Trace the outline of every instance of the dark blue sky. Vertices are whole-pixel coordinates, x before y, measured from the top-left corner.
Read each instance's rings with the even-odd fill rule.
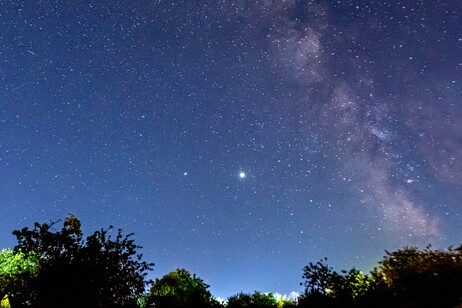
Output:
[[[133,233],[147,260],[157,263],[150,278],[159,277],[182,266],[210,283],[212,294],[224,298],[241,291],[299,292],[303,266],[324,257],[337,269],[356,267],[368,271],[385,252],[407,245],[446,247],[460,242],[462,226],[462,4],[458,1],[305,1],[298,0],[146,1],[10,1],[0,1],[0,248],[16,245],[11,231],[34,223],[62,219],[72,212],[81,220],[86,234],[110,225]]]

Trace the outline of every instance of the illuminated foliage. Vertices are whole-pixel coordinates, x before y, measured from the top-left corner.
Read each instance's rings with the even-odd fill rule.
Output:
[[[371,288],[371,282],[370,278],[354,268],[349,271],[342,271],[339,274],[326,264],[326,259],[310,264],[304,268],[304,274],[303,274],[305,290],[301,306],[306,307],[328,307],[353,306],[357,299],[366,294]]]
[[[251,294],[240,293],[236,295],[229,298],[227,308],[239,308],[243,307],[254,308],[263,308],[278,307],[277,301],[272,293],[265,294],[257,291]]]
[[[7,275],[18,275],[26,273],[34,274],[38,272],[38,265],[40,258],[36,253],[32,251],[26,255],[20,249],[17,253],[10,249],[3,249],[0,253],[0,277]]]
[[[276,299],[277,307],[280,308],[289,308],[296,307],[296,303],[285,297],[281,297]]]
[[[162,279],[156,279],[156,280],[151,289],[149,297],[149,302],[154,303],[156,307],[208,307],[217,306],[218,302],[213,299],[211,293],[208,291],[209,285],[205,284],[202,279],[198,278],[194,273],[193,277],[189,272],[184,269],[178,269],[162,277]]]
[[[0,308],[11,308],[11,306],[9,302],[8,295],[5,295],[0,301]]]
[[[39,269],[39,262],[41,258],[34,251],[26,254],[19,250],[16,252],[10,249],[3,249],[0,254],[0,299],[2,299],[2,305],[6,307],[9,305],[10,298],[14,299],[22,294],[29,294],[29,282],[38,275]]]
[[[387,252],[386,256],[379,262],[379,266],[372,271],[370,277],[355,269],[338,273],[321,261],[315,264],[311,263],[304,269],[305,287],[305,293],[302,300],[299,304],[300,307],[413,307],[460,307],[462,297],[462,246],[454,250],[450,248],[446,251],[429,249],[421,250],[415,248],[406,247],[394,252]]]

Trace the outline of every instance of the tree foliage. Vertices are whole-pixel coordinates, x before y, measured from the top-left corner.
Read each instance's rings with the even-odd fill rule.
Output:
[[[430,246],[423,250],[412,247],[408,247],[392,252],[386,252],[386,255],[372,273],[374,284],[375,297],[381,296],[392,305],[399,307],[454,307],[461,304],[462,294],[462,258],[461,247],[454,250],[450,248],[446,251],[438,250],[432,250]]]
[[[13,290],[9,288],[8,293],[12,307],[33,307],[135,307],[138,296],[143,293],[146,283],[145,276],[153,265],[141,260],[142,256],[136,252],[139,246],[135,245],[131,235],[123,236],[120,228],[113,239],[109,234],[113,228],[98,231],[84,240],[82,235],[80,221],[73,216],[69,216],[64,222],[61,231],[53,231],[56,223],[46,224],[35,223],[33,229],[25,228],[12,232],[17,237],[18,243],[14,250],[15,255],[24,254],[23,260],[30,260],[35,256],[39,256],[38,271],[25,279],[19,280],[25,282]],[[13,277],[20,278],[22,274],[17,272]]]
[[[15,297],[21,294],[27,294],[29,284],[30,280],[38,275],[40,256],[32,252],[27,255],[20,250],[16,251],[16,252],[10,249],[3,249],[0,255],[0,300],[3,300],[2,306],[5,306],[9,305],[9,299],[7,295],[11,297]]]
[[[304,269],[303,275],[305,290],[301,306],[308,307],[345,307],[354,305],[357,300],[368,292],[371,287],[371,282],[370,278],[354,268],[349,271],[342,270],[339,274],[326,264],[327,258],[316,263],[310,263]]]
[[[433,250],[429,247],[423,250],[406,247],[394,252],[386,252],[386,256],[379,262],[379,266],[372,271],[370,277],[355,269],[338,273],[321,261],[304,267],[305,293],[299,306],[304,307],[401,307],[405,308],[420,307],[459,307],[462,299],[462,247],[445,251],[439,250]]]
[[[297,307],[297,303],[296,302],[291,300],[287,298],[281,297],[283,298],[276,299],[277,305],[278,308],[292,308]]]
[[[283,307],[293,307],[292,302],[283,299],[279,301],[276,299],[272,293],[263,293],[256,291],[252,294],[240,293],[229,298],[228,297],[228,301],[227,308],[241,308],[245,307],[254,308],[260,308]]]
[[[11,308],[11,304],[10,306],[8,295],[5,295],[4,297],[0,299],[0,308]]]
[[[333,269],[326,264],[327,258],[316,263],[309,262],[309,265],[304,268],[303,276],[301,277],[305,279],[304,285],[305,287],[305,295],[313,294],[326,295],[330,286],[331,286],[334,274],[335,276]]]
[[[157,279],[151,288],[148,302],[153,304],[157,307],[208,307],[219,306],[218,302],[212,298],[211,294],[208,290],[209,286],[201,279],[194,274],[192,275],[184,269],[177,269],[176,271],[171,272],[159,279]]]
[[[10,249],[3,249],[0,253],[0,276],[5,276],[10,275],[10,276],[23,274],[27,273],[34,274],[38,272],[38,264],[40,260],[40,256],[38,256],[33,252],[29,253],[27,256],[20,250],[16,252]]]
[[[5,249],[0,252],[0,308],[21,307],[53,308],[61,307],[78,308],[155,307],[159,308],[200,307],[208,308],[223,306],[211,296],[208,285],[203,280],[183,269],[178,269],[156,280],[148,295],[144,293],[145,287],[152,282],[146,280],[147,273],[154,266],[142,260],[142,255],[137,253],[139,246],[135,245],[131,234],[124,236],[120,229],[112,234],[112,227],[106,230],[102,229],[85,238],[82,233],[80,220],[71,215],[64,221],[61,229],[57,230],[56,223],[43,224],[35,223],[33,229],[25,228],[14,231],[18,244],[13,250]],[[393,252],[388,252],[369,276],[354,268],[350,270],[337,272],[327,265],[327,259],[308,264],[303,270],[304,294],[296,306],[329,308],[346,307],[394,307],[398,308],[431,307],[462,307],[462,246],[455,249],[432,250],[430,246],[423,250],[408,246]],[[277,299],[270,293],[255,292],[251,294],[240,293],[228,299],[227,308],[248,308],[293,307],[296,305],[285,299]]]

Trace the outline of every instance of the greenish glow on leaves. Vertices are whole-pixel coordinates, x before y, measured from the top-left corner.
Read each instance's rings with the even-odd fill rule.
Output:
[[[8,295],[7,296],[6,294],[0,302],[0,308],[11,308],[11,306],[9,302]]]
[[[20,251],[16,252],[10,249],[3,249],[0,254],[0,276],[7,275],[17,275],[25,273],[38,273],[38,265],[40,258],[33,252],[31,252],[27,255]]]

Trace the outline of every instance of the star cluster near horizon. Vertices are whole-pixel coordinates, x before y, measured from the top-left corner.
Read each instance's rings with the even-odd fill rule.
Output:
[[[221,1],[108,1],[65,3],[61,1],[38,2],[10,1],[0,2],[0,80],[0,241],[2,248],[14,246],[13,230],[44,221],[62,219],[70,212],[78,217],[87,233],[112,224],[134,234],[146,258],[155,263],[154,278],[182,266],[206,280],[214,295],[224,298],[241,291],[269,291],[288,294],[299,290],[303,265],[327,256],[334,267],[370,269],[387,250],[409,245],[445,247],[460,243],[462,220],[462,59],[461,6],[455,1],[369,1],[363,4],[345,0],[307,1],[303,0]]]

